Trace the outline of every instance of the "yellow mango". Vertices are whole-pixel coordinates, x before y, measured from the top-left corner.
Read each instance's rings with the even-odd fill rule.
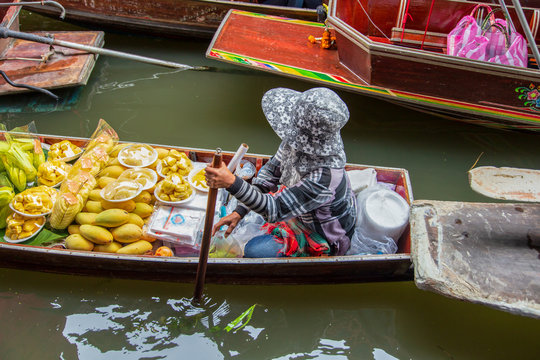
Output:
[[[97,213],[83,212],[81,212],[76,215],[75,220],[79,225],[89,224],[90,225],[94,223],[96,216],[97,218]]]
[[[69,225],[67,229],[69,234],[73,235],[74,234],[80,234],[79,227],[81,225],[71,224],[73,225]]]
[[[162,159],[169,155],[169,150],[164,148],[159,147],[155,147],[156,152],[157,150],[158,155],[158,159]]]
[[[92,213],[99,213],[103,211],[103,209],[100,201],[96,201],[88,200],[85,205],[84,209],[82,210],[84,211]]]
[[[107,244],[97,245],[94,246],[94,251],[110,253],[116,253],[122,246],[123,245],[119,243],[114,241],[112,242]]]
[[[110,159],[106,166],[122,165],[121,164],[119,161],[117,157],[114,157]]]
[[[140,239],[143,233],[142,228],[134,224],[129,223],[118,227],[111,230],[114,240],[123,243],[131,243],[136,241]]]
[[[126,212],[131,212],[136,208],[136,204],[133,200],[129,200],[121,202],[110,202],[102,199],[101,204],[104,210],[105,209],[122,209],[128,211]]]
[[[152,197],[151,193],[145,190],[132,200],[136,202],[136,203],[139,202],[150,204]]]
[[[92,225],[86,225],[86,224],[79,227],[80,234],[86,239],[91,241],[96,244],[107,244],[113,241],[113,237],[111,233],[106,229],[104,227]]]
[[[96,201],[100,201],[102,200],[101,193],[101,189],[94,189],[90,191],[89,196],[89,200]]]
[[[116,178],[106,176],[102,176],[98,178],[97,181],[98,186],[102,189],[110,183],[117,180],[116,179]]]
[[[128,222],[129,218],[129,213],[125,210],[112,208],[114,209],[108,209],[103,211],[98,214],[94,222],[94,225],[109,227],[117,227],[124,224]]]
[[[126,245],[117,251],[118,254],[123,254],[140,255],[144,254],[149,251],[153,248],[152,244],[147,241],[143,240],[140,240]]]
[[[142,228],[144,225],[144,220],[138,215],[134,213],[129,213],[129,216],[128,223],[136,225]]]
[[[99,174],[100,177],[105,177],[118,178],[126,168],[120,165],[111,165],[113,166],[108,166],[103,169]]]
[[[124,148],[130,145],[133,145],[130,143],[122,143],[114,146],[109,155],[112,157],[117,157],[119,152]]]
[[[92,251],[94,247],[94,243],[90,241],[89,241],[79,234],[72,234],[67,237],[65,241],[66,248],[72,250],[81,250]]]
[[[143,218],[143,219],[148,217],[152,214],[153,210],[153,206],[150,205],[145,203],[139,202],[137,202],[135,207],[131,212],[136,214]]]

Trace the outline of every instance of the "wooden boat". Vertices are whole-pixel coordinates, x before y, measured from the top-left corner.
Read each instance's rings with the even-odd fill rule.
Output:
[[[317,21],[317,12],[312,9],[265,5],[256,0],[161,0],[151,1],[137,0],[133,1],[111,0],[95,0],[91,1],[79,0],[63,0],[59,2],[66,8],[66,20],[80,24],[95,26],[101,29],[115,29],[124,31],[174,37],[185,36],[201,38],[211,38],[229,9],[237,9],[313,21]],[[58,15],[58,9],[48,6],[28,6],[32,11],[46,15]]]
[[[540,202],[540,170],[526,169],[507,167],[501,167],[483,166],[471,169],[468,173],[469,175],[469,184],[473,190],[483,195],[496,199],[525,202]]]
[[[531,63],[529,68],[502,65],[446,55],[446,36],[464,15],[468,15],[478,2],[455,0],[438,0],[432,9],[432,0],[334,0],[330,2],[327,24],[332,35],[336,37],[336,49],[322,49],[319,44],[308,41],[309,36],[320,37],[325,27],[321,24],[233,10],[227,15],[207,51],[206,57],[316,83],[386,100],[399,105],[424,111],[448,118],[501,128],[539,131],[540,127],[540,103],[533,101],[540,86],[540,71]],[[536,1],[523,2],[525,16],[530,23],[537,45],[540,40],[538,25],[540,10]],[[524,34],[512,6],[507,6],[518,32]]]
[[[0,70],[4,71],[8,77],[13,83],[32,86],[44,89],[53,89],[78,86],[86,84],[96,61],[96,57],[92,54],[57,46],[51,46],[44,44],[10,38],[0,39]],[[46,33],[60,40],[101,47],[104,42],[104,33],[100,31],[57,31]],[[18,31],[20,6],[0,7],[1,26],[11,30]],[[28,88],[14,87],[0,77],[0,95],[4,95],[28,91]],[[35,32],[39,35],[44,35],[44,33]],[[14,4],[20,0],[12,0]]]
[[[423,200],[412,203],[410,220],[412,243],[411,251],[413,259],[416,285],[420,288],[442,294],[446,296],[482,304],[517,314],[540,318],[540,236],[540,204],[510,203],[473,203],[430,201]]]
[[[205,281],[212,283],[257,284],[287,284],[344,283],[368,281],[399,280],[410,280],[412,276],[410,256],[410,235],[408,227],[398,241],[398,250],[396,254],[293,258],[269,258],[259,259],[237,258],[209,258]],[[0,266],[31,270],[72,274],[183,282],[194,282],[199,257],[173,257],[139,256],[69,250],[0,242]],[[413,197],[408,172],[404,169],[380,167],[374,167],[379,181],[390,183],[403,187],[406,200],[411,204]],[[169,147],[184,151],[194,161],[210,162],[214,152],[209,150],[174,147]],[[43,144],[51,144],[67,139],[80,146],[84,146],[88,139],[61,136],[39,135]],[[244,158],[253,163],[258,170],[268,159],[268,156],[247,154]],[[349,164],[346,169],[363,169],[371,166]],[[228,163],[234,154],[229,152],[223,152],[223,160]]]

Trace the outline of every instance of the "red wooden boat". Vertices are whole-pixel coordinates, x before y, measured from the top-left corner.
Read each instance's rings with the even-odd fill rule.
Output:
[[[357,255],[322,257],[252,259],[246,258],[209,258],[206,273],[206,281],[210,283],[254,284],[304,284],[327,283],[345,283],[369,281],[408,280],[412,279],[412,267],[410,257],[410,231],[408,226],[399,240],[397,253],[382,255]],[[0,241],[0,266],[28,270],[85,275],[181,282],[194,282],[198,264],[199,257],[165,257],[141,255],[128,255],[70,250],[20,244],[12,244]],[[370,168],[376,169],[378,180],[401,186],[405,189],[405,196],[409,205],[414,200],[408,172],[404,169],[348,164],[347,170]],[[184,152],[194,161],[211,162],[214,152],[209,150],[156,145],[160,147],[173,148]],[[60,136],[38,135],[43,144],[52,144],[66,139],[83,148],[89,139]],[[248,154],[243,158],[253,163],[258,170],[269,158],[268,156]],[[227,164],[235,153],[223,152],[223,159]],[[5,135],[0,132],[0,139]]]
[[[0,39],[0,68],[13,83],[38,87],[44,89],[53,89],[83,85],[86,84],[97,58],[92,54],[58,46],[54,46],[11,38]],[[101,47],[104,42],[104,33],[100,31],[56,31],[47,33],[57,39],[87,45]],[[19,18],[20,6],[0,7],[0,15],[1,21],[0,26],[15,31],[19,31]],[[27,88],[14,87],[0,77],[0,95],[29,91]],[[46,35],[36,31],[36,35]],[[20,0],[13,0],[12,3],[16,3]]]
[[[132,1],[112,0],[61,0],[60,2],[66,9],[66,20],[80,24],[95,26],[100,29],[111,28],[124,31],[173,37],[184,36],[191,36],[201,38],[211,38],[226,14],[231,9],[237,9],[313,21],[317,21],[317,12],[312,9],[278,6],[259,4],[257,0],[156,0],[152,1],[136,0]],[[33,6],[28,8],[45,15],[58,15],[58,9],[50,6]]]
[[[335,0],[330,2],[327,24],[336,39],[337,49],[322,49],[319,44],[308,41],[309,35],[320,37],[325,27],[321,24],[232,10],[225,19],[207,51],[207,57],[256,69],[305,80],[370,96],[442,116],[484,125],[525,130],[540,130],[540,104],[534,100],[540,88],[540,72],[534,64],[528,68],[503,65],[446,55],[446,36],[464,15],[468,15],[478,2],[455,0],[357,0],[353,1]],[[530,6],[522,9],[538,44],[540,40],[538,25],[540,7],[530,1],[521,3]],[[507,6],[518,32],[524,33],[512,7]],[[490,4],[494,9],[498,5]]]

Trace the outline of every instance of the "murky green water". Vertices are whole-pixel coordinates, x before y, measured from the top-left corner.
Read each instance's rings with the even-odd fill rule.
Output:
[[[207,286],[205,302],[199,307],[191,306],[192,285],[56,275],[1,269],[0,277],[0,359],[365,359],[539,359],[540,322],[419,290],[411,282],[321,286]],[[100,117],[111,123],[123,140],[234,150],[243,142],[249,143],[251,153],[273,153],[279,141],[265,121],[260,108],[260,98],[266,90],[280,85],[303,91],[313,85],[245,70],[204,59],[207,42],[175,41],[107,33],[105,40],[108,48],[189,64],[215,66],[218,72],[180,72],[114,58],[101,57],[78,103],[69,110],[39,113],[0,114],[0,119],[10,127],[35,121],[41,133],[89,137]],[[540,143],[538,135],[506,132],[443,120],[368,98],[340,92],[351,110],[351,121],[342,131],[349,162],[405,168],[409,170],[415,199],[491,201],[468,188],[467,172],[482,152],[478,165],[486,165],[540,168]],[[65,25],[44,18],[25,15],[22,19],[26,29],[59,28]],[[224,327],[256,303],[251,322],[240,330],[227,332]]]

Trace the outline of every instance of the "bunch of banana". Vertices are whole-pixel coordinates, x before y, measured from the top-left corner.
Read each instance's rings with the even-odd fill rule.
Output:
[[[187,176],[192,169],[193,169],[193,165],[191,161],[184,152],[180,152],[174,149],[169,151],[167,156],[160,160],[161,167],[161,171],[160,171],[163,176],[167,176],[173,174],[177,174],[181,176]]]
[[[35,232],[41,228],[45,221],[45,217],[29,218],[16,213],[14,213],[7,217],[6,223],[7,222],[6,234],[10,239],[14,240],[26,238],[32,236]]]
[[[157,185],[156,190],[156,194],[158,198],[164,201],[169,201],[174,202],[184,200],[191,196],[193,190],[190,185],[183,177],[176,174],[174,174],[167,177]]]
[[[7,216],[11,213],[11,209],[9,208],[9,204],[15,195],[12,187],[8,186],[2,186],[0,189],[0,229],[5,228],[7,224],[6,221]]]

